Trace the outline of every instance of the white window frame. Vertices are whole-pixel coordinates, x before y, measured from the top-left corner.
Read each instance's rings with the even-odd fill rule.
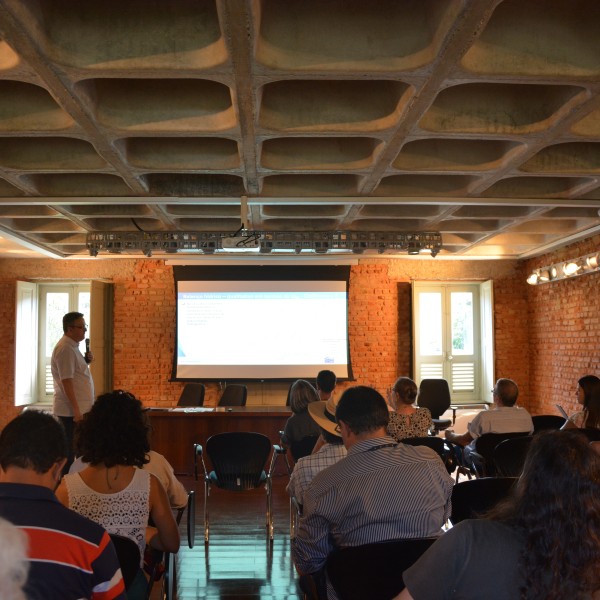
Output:
[[[40,332],[45,330],[45,301],[42,303],[43,290],[62,291],[66,289],[72,290],[74,300],[68,310],[77,310],[77,296],[80,291],[90,291],[90,314],[85,316],[93,334],[92,349],[94,353],[94,360],[91,367],[96,393],[100,394],[112,390],[112,323],[113,287],[111,283],[106,281],[87,281],[79,280],[45,281],[16,281],[15,334],[15,406],[32,405],[38,403],[44,407],[52,402],[52,394],[46,394],[45,383],[46,371],[44,363],[45,359],[44,337]]]
[[[467,286],[473,286],[478,288],[478,299],[475,314],[479,330],[477,343],[475,379],[475,391],[470,394],[458,393],[452,395],[452,404],[463,404],[490,402],[489,391],[493,386],[494,376],[493,286],[491,281],[482,282],[466,281],[457,282],[449,281],[432,282],[428,281],[413,281],[412,286],[413,354],[413,376],[416,382],[420,384],[420,374],[417,345],[419,338],[419,292],[430,290],[440,291],[442,289],[463,288]]]

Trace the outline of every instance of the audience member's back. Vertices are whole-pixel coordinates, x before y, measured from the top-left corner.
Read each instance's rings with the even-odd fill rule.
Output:
[[[2,472],[0,487],[0,515],[10,521],[27,534],[30,567],[26,587],[28,600],[78,600],[82,598],[105,600],[125,599],[123,582],[114,548],[107,533],[101,526],[61,505],[53,492],[61,476],[67,455],[66,438],[62,426],[50,415],[35,411],[27,411],[9,423],[0,435],[0,465]]]
[[[57,491],[57,496],[62,503],[103,525],[109,533],[122,535],[136,542],[140,550],[140,568],[147,543],[156,549],[176,552],[179,548],[179,533],[164,489],[155,476],[140,468],[148,459],[149,444],[146,417],[140,401],[127,392],[116,391],[99,397],[90,411],[85,415],[76,432],[76,451],[88,465],[83,471],[65,476]],[[134,582],[127,590],[130,600],[143,596],[146,583],[141,567]],[[148,523],[150,515],[156,528],[149,528]]]

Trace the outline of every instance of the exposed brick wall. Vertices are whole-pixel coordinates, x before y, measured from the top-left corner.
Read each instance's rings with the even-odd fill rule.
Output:
[[[531,408],[531,397],[529,373],[529,348],[527,290],[526,278],[522,269],[517,268],[513,274],[494,280],[494,326],[495,348],[495,372],[496,378],[503,377],[512,379],[519,384],[519,404]]]
[[[496,374],[515,378],[520,383],[522,404],[528,405],[529,347],[527,303],[532,292],[524,281],[526,270],[514,261],[445,261],[438,258],[430,261],[371,259],[361,259],[360,264],[352,267],[349,318],[354,375],[358,384],[370,384],[383,392],[398,375],[411,374],[411,280],[446,281],[479,281],[494,279],[496,352]],[[3,341],[1,372],[4,392],[0,399],[0,427],[16,413],[13,406],[14,304],[16,279],[104,279],[114,282],[114,386],[132,391],[148,404],[175,405],[183,384],[170,382],[174,341],[175,305],[172,269],[159,260],[108,260],[60,261],[48,260],[0,260],[0,313],[3,317],[0,327]],[[206,404],[215,404],[219,393],[216,384],[208,384]]]
[[[576,381],[582,376],[588,374],[600,375],[600,273],[596,272],[571,279],[534,286],[527,286],[528,324],[530,355],[530,372],[531,406],[534,413],[559,414],[554,404],[560,404],[569,414],[578,409],[575,397]],[[524,266],[524,275],[529,274],[533,269],[591,253],[600,249],[600,235],[585,241],[528,261]]]

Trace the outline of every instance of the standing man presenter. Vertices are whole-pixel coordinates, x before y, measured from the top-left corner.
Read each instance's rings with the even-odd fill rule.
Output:
[[[93,354],[88,351],[83,355],[79,349],[79,344],[85,339],[87,328],[83,313],[71,312],[64,315],[63,320],[63,330],[64,334],[54,348],[51,359],[51,369],[54,385],[53,414],[62,422],[67,436],[68,448],[68,459],[65,468],[66,473],[73,461],[73,434],[75,423],[81,420],[83,414],[89,411],[94,401],[94,386],[89,366],[93,359]]]

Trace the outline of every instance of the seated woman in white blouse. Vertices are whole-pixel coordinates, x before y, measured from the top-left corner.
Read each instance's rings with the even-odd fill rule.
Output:
[[[387,433],[397,441],[408,438],[427,436],[432,424],[432,417],[428,408],[413,406],[417,396],[418,390],[416,383],[408,377],[399,377],[388,392],[388,405],[391,410]]]
[[[110,533],[128,537],[136,542],[140,550],[140,570],[136,579],[127,591],[129,599],[144,598],[146,581],[141,567],[146,543],[156,549],[177,553],[180,544],[179,533],[165,490],[156,476],[141,468],[148,460],[149,445],[148,438],[149,427],[140,401],[127,392],[116,391],[98,397],[92,408],[78,425],[75,434],[76,452],[88,466],[79,473],[65,475],[55,494],[64,505],[100,524]],[[148,527],[149,517],[156,526]]]

